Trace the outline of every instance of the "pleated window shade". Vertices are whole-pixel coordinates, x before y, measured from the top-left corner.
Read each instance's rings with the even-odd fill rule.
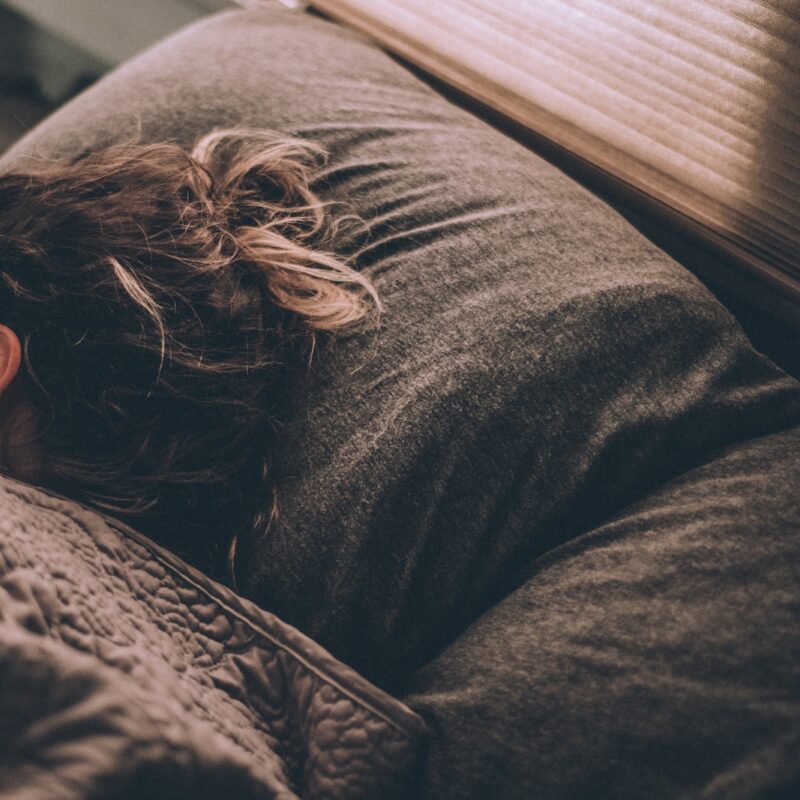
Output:
[[[672,219],[686,222],[780,293],[796,309],[800,309],[800,71],[800,0],[318,0],[311,4],[333,17],[367,31],[384,45],[465,93],[537,133],[674,212]]]

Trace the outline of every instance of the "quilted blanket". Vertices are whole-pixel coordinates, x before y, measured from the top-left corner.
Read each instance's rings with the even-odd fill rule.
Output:
[[[297,631],[204,577],[137,533],[76,504],[5,478],[0,483],[0,799],[181,798],[384,798],[405,796],[413,781],[423,728],[421,719]]]

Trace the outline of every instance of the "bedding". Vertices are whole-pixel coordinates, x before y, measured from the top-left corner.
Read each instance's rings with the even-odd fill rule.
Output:
[[[424,731],[419,718],[272,615],[261,612],[135,532],[71,502],[2,477],[0,485],[0,795],[3,800],[139,800],[157,797],[163,800],[333,798],[403,797],[414,779]]]
[[[797,648],[785,619],[798,605],[796,559],[798,473],[790,429],[800,424],[800,386],[750,345],[737,323],[698,280],[639,234],[611,208],[530,151],[449,102],[358,34],[301,12],[274,7],[219,15],[193,26],[125,65],[58,112],[4,157],[1,167],[24,167],[28,159],[70,156],[120,140],[191,142],[212,128],[239,125],[273,128],[320,142],[330,153],[314,189],[365,222],[342,229],[337,247],[374,280],[386,308],[376,334],[341,336],[323,346],[297,389],[275,461],[280,514],[268,531],[239,543],[235,576],[240,591],[418,709],[431,728],[430,754],[421,791],[429,797],[528,797],[537,785],[545,795],[647,796],[648,787],[662,786],[663,796],[714,796],[712,783],[763,754],[790,783],[798,749],[785,736],[797,703]],[[745,626],[727,616],[728,636],[714,627],[737,584],[753,588],[765,606]],[[765,565],[746,543],[759,524],[776,556]],[[720,573],[705,580],[691,568],[698,554],[711,559]],[[602,669],[622,641],[629,670]],[[665,560],[676,582],[672,593],[651,572]],[[607,553],[599,577],[579,553]],[[694,637],[704,639],[683,660],[669,661]],[[619,639],[631,620],[641,625],[641,638]],[[584,649],[572,648],[572,631],[592,638]],[[722,756],[707,761],[708,743],[717,736]],[[694,701],[709,687],[722,687],[705,705]],[[638,712],[651,720],[636,743]],[[728,747],[728,726],[735,715],[737,743]],[[708,631],[701,626],[708,596]]]
[[[735,322],[696,279],[633,230],[617,213],[534,154],[448,102],[362,38],[325,21],[280,8],[218,15],[187,29],[109,76],[47,121],[8,154],[3,164],[69,154],[123,139],[193,141],[211,128],[237,124],[272,128],[318,141],[331,152],[316,189],[366,221],[368,234],[354,227],[338,243],[373,280],[387,308],[377,335],[341,337],[323,351],[295,399],[275,461],[280,507],[279,521],[264,536],[241,542],[236,559],[241,590],[384,687],[394,688],[507,591],[518,566],[598,524],[714,449],[740,439],[770,433],[800,420],[800,386],[752,349]]]
[[[520,571],[515,589],[413,678],[403,699],[425,717],[432,731],[421,798],[469,800],[487,798],[697,798],[735,800],[798,797],[800,785],[800,427],[729,447],[620,512],[613,520],[557,548]]]

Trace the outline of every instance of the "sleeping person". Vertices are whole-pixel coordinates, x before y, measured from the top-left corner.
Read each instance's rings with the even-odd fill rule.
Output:
[[[228,130],[205,135],[191,151],[174,144],[120,145],[67,161],[41,162],[35,171],[0,176],[0,449],[5,472],[116,514],[211,571],[219,574],[221,558],[244,528],[261,526],[278,510],[269,465],[291,384],[311,362],[318,335],[364,326],[381,307],[371,281],[326,251],[335,227],[322,202],[308,189],[309,168],[323,155],[313,144],[264,132]]]

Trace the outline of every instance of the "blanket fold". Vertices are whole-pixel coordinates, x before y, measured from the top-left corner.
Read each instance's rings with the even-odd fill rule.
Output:
[[[4,478],[0,484],[0,704],[0,800],[179,798],[362,798],[403,796],[413,781],[423,727],[419,718],[298,632],[203,576],[137,533],[67,501]]]

